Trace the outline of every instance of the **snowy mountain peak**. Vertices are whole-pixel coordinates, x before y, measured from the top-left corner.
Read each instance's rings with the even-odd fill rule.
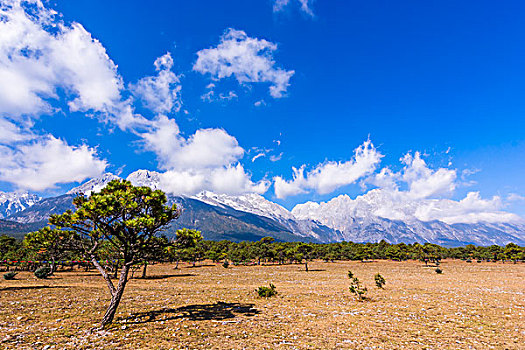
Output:
[[[126,179],[131,182],[135,186],[144,186],[149,187],[155,190],[159,189],[160,185],[160,173],[153,171],[145,170],[141,169],[134,172],[130,174]]]
[[[111,173],[104,173],[102,176],[92,179],[79,186],[74,188],[67,192],[67,194],[80,194],[89,195],[93,192],[97,192],[106,186],[109,182],[113,180],[119,179],[121,178]]]
[[[254,193],[235,196],[223,194],[218,194],[208,191],[203,191],[192,197],[194,198],[214,206],[219,206],[223,205],[231,207],[237,210],[246,212],[275,219],[281,222],[294,219],[293,215],[285,208],[277,204],[266,199],[262,196]]]
[[[39,196],[25,192],[17,193],[19,192],[4,192],[0,191],[0,218],[5,218],[15,213],[23,210],[33,205],[42,199]]]

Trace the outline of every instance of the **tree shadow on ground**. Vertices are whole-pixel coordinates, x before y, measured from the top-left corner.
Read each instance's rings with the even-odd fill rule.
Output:
[[[193,266],[193,265],[186,266],[182,266],[182,268],[187,268],[192,269],[206,267],[214,267],[217,265],[213,264],[203,264],[201,265],[197,265]]]
[[[152,280],[165,279],[175,277],[189,277],[196,276],[195,274],[187,273],[181,274],[183,273],[179,274],[173,274],[155,275],[147,276],[143,278],[141,277],[135,277],[134,279]]]
[[[325,269],[309,269],[308,272],[319,272],[326,271]]]
[[[45,289],[67,288],[69,288],[66,286],[11,286],[13,287],[8,287],[0,288],[0,292],[5,291],[13,291],[26,290]]]
[[[239,315],[254,316],[260,313],[257,309],[253,308],[254,304],[232,303],[218,302],[214,304],[199,304],[183,306],[178,308],[168,308],[132,314],[128,317],[117,319],[117,322],[127,324],[138,324],[171,320],[185,318],[193,321],[212,320],[222,320],[234,318]]]

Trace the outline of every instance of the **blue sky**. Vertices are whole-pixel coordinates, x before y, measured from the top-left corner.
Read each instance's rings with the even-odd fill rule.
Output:
[[[514,212],[524,217],[525,125],[525,51],[524,2],[510,0],[503,5],[492,1],[298,1],[157,1],[150,5],[140,1],[75,0],[21,5],[26,14],[33,10],[41,15],[53,9],[58,13],[53,20],[28,18],[52,38],[29,42],[28,46],[46,47],[34,57],[17,47],[20,56],[34,59],[22,66],[8,56],[10,41],[4,37],[4,62],[11,72],[21,72],[12,85],[39,76],[30,86],[44,84],[47,88],[33,92],[48,108],[38,104],[26,112],[24,104],[11,103],[8,82],[0,90],[0,116],[28,138],[10,137],[1,156],[9,171],[0,172],[0,190],[27,190],[45,195],[57,194],[105,170],[125,176],[140,168],[169,173],[166,188],[174,193],[204,189],[235,194],[257,192],[289,208],[308,200],[321,201],[347,192],[352,198],[375,188],[409,192],[424,182],[428,187],[416,198],[461,201],[470,192],[479,192],[481,200],[498,201],[491,210]],[[36,143],[43,155],[56,150],[61,158],[82,159],[69,176],[51,173],[28,187],[19,180],[25,176],[39,177],[46,164],[18,159],[32,153]],[[142,87],[162,76],[169,81],[166,92],[174,107],[154,109]],[[122,82],[97,101],[88,98],[84,83],[92,74],[105,80],[110,72]],[[228,55],[251,44],[263,49],[240,61],[213,61],[217,55]],[[99,65],[70,54],[81,45],[93,46]],[[118,121],[127,106],[142,119],[125,126]],[[379,183],[375,177],[387,167],[396,188]],[[200,146],[192,147],[192,136],[208,129]],[[153,62],[169,53],[171,60],[156,71]],[[2,1],[5,13],[14,13],[17,1]],[[293,168],[304,167],[304,180],[293,181]],[[31,62],[58,78],[32,73]],[[78,45],[65,45],[63,38],[76,32]],[[24,29],[22,17],[12,17],[13,30]],[[225,179],[231,175],[232,182],[217,184],[217,178]],[[178,129],[175,133],[160,136],[159,131]],[[48,141],[50,135],[59,140],[53,148]],[[361,146],[365,153],[361,158],[353,152]],[[187,150],[199,154],[189,153],[188,157],[176,155]],[[61,163],[52,159],[51,167],[58,168]],[[238,46],[221,48],[221,42]],[[178,140],[170,145],[170,135]],[[217,71],[229,72],[222,78]],[[167,124],[159,122],[161,113]],[[413,160],[422,158],[424,166]],[[60,22],[64,27],[50,28]],[[84,30],[75,30],[77,22]],[[276,189],[276,181],[285,184]],[[76,69],[87,74],[72,73]]]

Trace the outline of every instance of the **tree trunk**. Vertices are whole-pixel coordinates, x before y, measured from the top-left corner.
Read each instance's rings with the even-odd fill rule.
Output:
[[[112,296],[110,303],[105,313],[101,323],[102,327],[104,327],[112,322],[114,318],[115,314],[120,302],[128,279],[127,279],[129,271],[131,264],[129,263],[124,263],[121,272],[118,285],[116,291]]]
[[[115,264],[113,267],[114,271],[113,270],[114,275],[113,273],[113,278],[116,279],[118,275],[118,271],[119,263],[117,260]]]
[[[142,278],[144,279],[146,278],[146,274],[147,266],[148,262],[146,261],[145,260],[143,269],[142,274]]]
[[[53,275],[56,270],[56,262],[54,258],[52,258],[51,265],[51,270],[50,275]]]
[[[308,269],[308,262],[305,258],[305,268],[306,272],[310,271]]]
[[[94,256],[93,257],[92,255],[91,260],[93,264],[101,274],[106,282],[109,290],[112,296],[115,295],[116,291],[114,286],[109,275],[108,275],[106,271],[99,263]]]

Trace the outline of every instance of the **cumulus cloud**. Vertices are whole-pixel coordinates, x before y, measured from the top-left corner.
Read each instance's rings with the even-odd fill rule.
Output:
[[[235,138],[222,129],[199,129],[187,139],[180,135],[180,131],[178,126],[174,120],[162,115],[161,114],[152,124],[151,130],[139,135],[144,139],[144,143],[146,148],[156,153],[159,158],[160,166],[165,169],[174,169],[181,170],[189,168],[210,168],[224,166],[234,163],[243,156],[244,151]]]
[[[354,183],[361,178],[372,173],[380,162],[382,157],[369,139],[353,151],[354,155],[352,159],[344,162],[328,161],[320,164],[305,174],[306,166],[304,165],[299,168],[293,168],[293,180],[286,180],[279,176],[274,178],[275,195],[279,198],[285,198],[292,195],[314,191],[320,194],[325,194],[330,193],[339,188]]]
[[[297,1],[300,6],[301,11],[313,17],[314,15],[313,10],[312,12],[311,6],[313,2],[313,0],[297,0]],[[291,3],[296,1],[290,0],[274,0],[273,11],[276,12],[281,12]]]
[[[452,193],[456,187],[455,181],[457,176],[456,170],[452,169],[440,168],[434,171],[430,169],[422,158],[420,152],[415,152],[415,154],[408,153],[403,157],[402,161],[405,165],[403,171],[402,178],[409,186],[409,194],[416,198],[425,198],[438,195],[444,195]]]
[[[154,65],[157,72],[157,76],[148,76],[141,79],[135,84],[131,85],[131,89],[136,97],[143,101],[145,107],[158,114],[165,114],[179,111],[182,105],[180,94],[181,90],[180,78],[172,71],[174,62],[169,52],[155,60]]]
[[[0,117],[0,144],[4,143],[5,144],[10,144],[16,142],[28,140],[32,138],[31,133],[26,129],[22,128],[14,123],[4,118]]]
[[[170,193],[178,195],[193,195],[205,190],[232,195],[236,195],[246,193],[257,193],[262,194],[266,192],[270,186],[270,182],[266,180],[262,180],[258,182],[252,182],[251,177],[239,162],[235,165],[206,169],[174,170],[167,171],[161,174],[161,188]]]
[[[232,194],[251,193],[265,193],[270,185],[267,180],[252,182],[250,174],[246,172],[240,161],[244,154],[244,149],[240,147],[236,138],[230,135],[224,129],[199,129],[192,135],[186,138],[180,134],[179,127],[173,119],[160,115],[152,122],[150,130],[140,135],[143,139],[145,148],[155,153],[159,160],[159,166],[167,172],[161,173],[161,188],[172,194],[192,195],[204,190],[208,190],[220,193]]]
[[[44,7],[41,1],[6,0],[0,6],[0,33],[0,82],[0,114],[12,118],[19,118],[24,115],[38,115],[52,112],[53,108],[48,101],[58,98],[58,89],[63,88],[70,94],[69,108],[73,111],[95,111],[108,118],[120,118],[121,91],[123,84],[115,65],[100,42],[92,37],[79,22],[68,25],[58,20],[55,12]]]
[[[217,47],[202,50],[196,53],[198,57],[192,69],[202,74],[209,74],[214,80],[218,80],[231,77],[235,78],[239,84],[258,83],[270,83],[269,91],[271,96],[275,98],[282,98],[288,89],[290,78],[295,74],[293,70],[288,71],[277,67],[272,55],[277,49],[277,45],[266,40],[250,37],[243,31],[237,30],[230,28],[222,35],[220,43]]]
[[[0,170],[0,180],[15,184],[20,189],[25,189],[37,191],[41,191],[60,183],[68,183],[74,181],[80,182],[87,178],[100,175],[106,168],[108,162],[97,158],[96,150],[85,145],[74,147],[69,145],[64,141],[50,135],[44,138],[12,148],[4,145],[0,145],[0,162],[2,166]]]

